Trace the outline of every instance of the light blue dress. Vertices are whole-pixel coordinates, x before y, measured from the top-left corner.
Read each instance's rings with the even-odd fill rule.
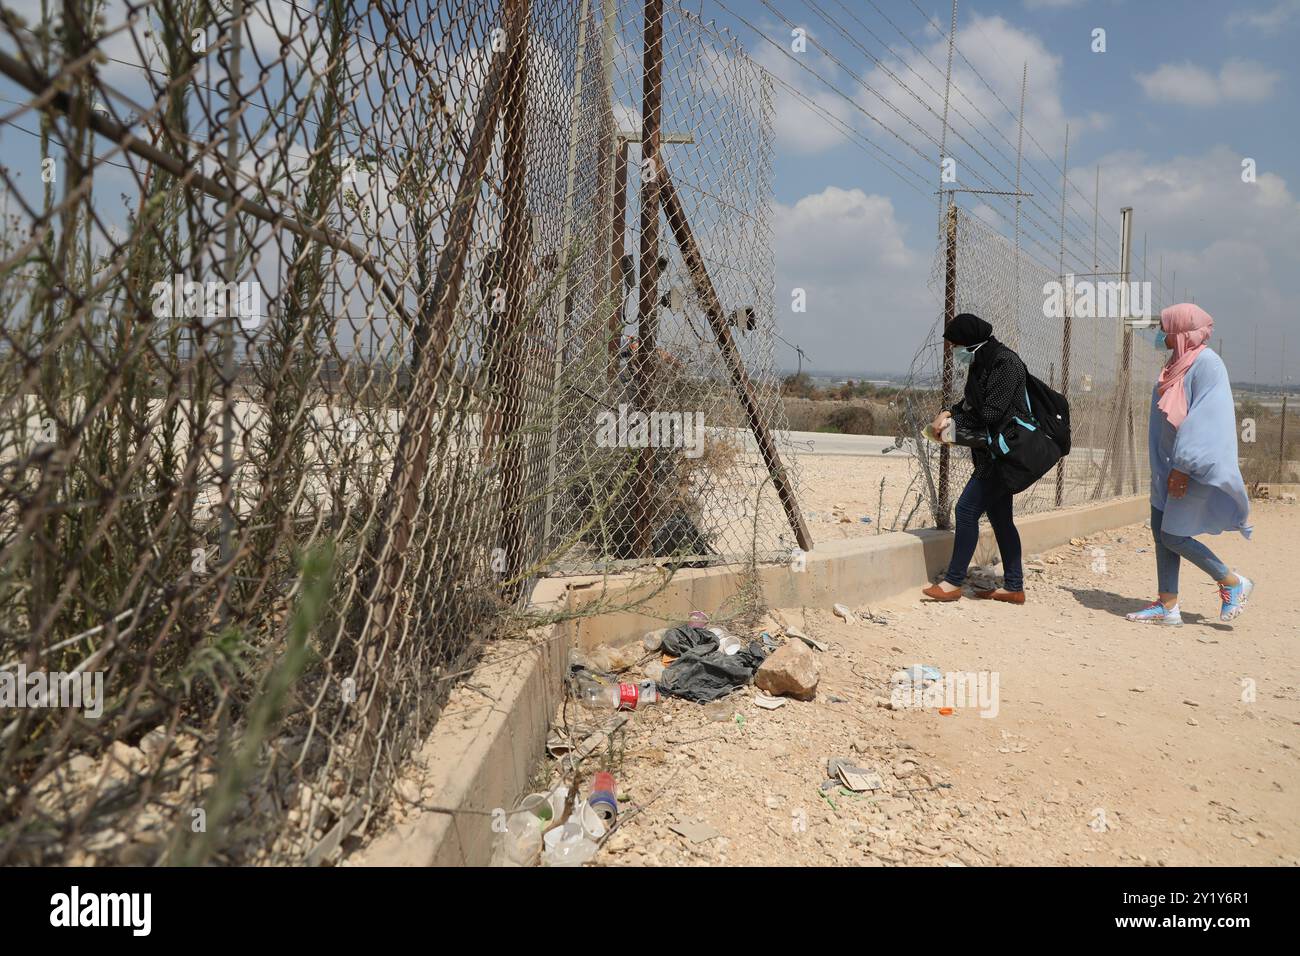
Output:
[[[1188,537],[1236,530],[1249,539],[1252,529],[1249,523],[1249,500],[1239,467],[1235,411],[1227,369],[1219,356],[1208,347],[1199,354],[1183,379],[1188,401],[1188,416],[1176,430],[1157,406],[1160,390],[1153,388],[1149,428],[1152,506],[1163,512],[1162,529],[1171,534]],[[1168,476],[1173,468],[1188,474],[1191,480],[1184,498],[1169,498],[1167,490]]]

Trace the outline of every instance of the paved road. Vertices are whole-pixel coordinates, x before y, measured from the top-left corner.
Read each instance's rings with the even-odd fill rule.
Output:
[[[896,448],[894,437],[888,436],[854,435],[792,431],[777,432],[778,445],[783,448],[792,445],[798,455],[825,455],[867,457],[877,457],[884,455],[891,457],[912,457],[914,453],[914,442],[907,440],[902,448]],[[747,450],[754,452],[758,450],[751,433],[746,430],[735,430],[735,435],[743,440]]]
[[[906,440],[901,448],[895,446],[895,438],[888,436],[854,435],[830,433],[800,432],[778,432],[781,447],[793,446],[797,455],[866,457],[888,457],[909,458],[915,456],[914,441]],[[1093,463],[1100,464],[1104,458],[1104,449],[1098,448],[1093,449],[1077,446],[1071,452],[1071,461],[1076,463],[1091,458]],[[747,450],[757,453],[757,447],[750,432],[737,430],[736,434],[744,440]],[[964,455],[964,449],[954,449]]]

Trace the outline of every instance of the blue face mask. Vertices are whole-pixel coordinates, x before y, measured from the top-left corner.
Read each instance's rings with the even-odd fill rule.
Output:
[[[1168,346],[1166,344],[1166,334],[1160,327],[1153,330],[1148,330],[1148,336],[1154,348],[1158,351],[1169,351]]]

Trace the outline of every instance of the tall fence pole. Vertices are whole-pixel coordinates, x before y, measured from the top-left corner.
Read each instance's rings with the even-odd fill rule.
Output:
[[[609,241],[612,260],[611,287],[612,294],[608,330],[608,381],[612,384],[618,375],[622,330],[625,323],[626,277],[624,266],[627,255],[627,231],[626,227],[629,150],[629,139],[620,133],[617,137],[617,153],[615,159],[613,182],[613,197]]]
[[[238,165],[241,61],[244,0],[233,0],[231,11],[230,70],[226,132],[226,170],[232,199],[226,204],[225,255],[224,272],[228,291],[235,287],[238,271],[238,184],[234,175]],[[234,396],[237,371],[234,342],[234,330],[240,321],[236,314],[228,318],[222,328],[223,378],[223,399],[221,444],[222,462],[220,501],[220,563],[227,582],[231,581],[229,566],[234,556],[233,538],[235,527],[233,440],[234,436]],[[228,583],[226,597],[221,604],[221,620],[227,620],[229,605]]]
[[[1116,435],[1128,451],[1115,473],[1114,494],[1122,493],[1124,473],[1132,468],[1134,488],[1136,484],[1136,465],[1134,458],[1131,389],[1132,331],[1127,324],[1130,317],[1129,281],[1131,266],[1132,238],[1132,207],[1122,207],[1121,212],[1121,237],[1120,290],[1122,337],[1120,412],[1116,424]]]
[[[946,220],[944,331],[955,318],[957,269],[957,208],[955,202],[950,200]],[[950,472],[951,464],[949,447],[945,444],[940,447],[939,478],[935,518],[937,527],[944,529],[950,527]],[[954,378],[954,369],[952,345],[944,338],[943,345],[941,395],[942,408],[948,408],[953,404]]]
[[[1064,153],[1062,171],[1062,194],[1058,270],[1062,284],[1065,284],[1065,235],[1068,180],[1069,125],[1067,123],[1065,132]],[[1061,393],[1069,400],[1070,358],[1072,334],[1072,301],[1065,302],[1061,360],[1062,375],[1061,384]],[[1062,506],[1064,495],[1064,486],[1066,462],[1063,456],[1057,463],[1055,481],[1055,503],[1058,508]]]
[[[597,294],[593,298],[594,308],[609,307],[611,312],[606,321],[607,325],[614,320],[613,308],[621,305],[620,257],[623,251],[615,245],[617,233],[613,215],[616,203],[615,190],[616,147],[622,142],[613,126],[614,90],[614,48],[617,25],[616,18],[616,0],[601,0],[601,79],[603,86],[603,96],[601,102],[602,118],[609,117],[608,127],[602,122],[602,134],[598,143],[600,167],[596,194],[603,205],[607,198],[611,205],[609,222],[602,222],[592,217],[597,226],[596,246],[599,251],[593,258],[593,284]],[[616,369],[618,351],[615,332],[611,330],[611,342],[606,343],[609,359],[607,367],[607,381],[612,382]],[[626,183],[624,166],[623,192],[625,197]],[[625,209],[620,205],[618,209],[621,215]]]
[[[524,424],[526,344],[531,308],[526,301],[531,225],[528,213],[526,191],[528,169],[529,15],[525,12],[517,42],[511,45],[511,59],[507,68],[501,124],[503,176],[503,203],[502,245],[504,256],[505,313],[501,333],[503,339],[501,421],[503,450],[502,463],[502,546],[505,551],[506,578],[514,583],[523,565],[524,508],[527,499]]]
[[[643,413],[651,411],[657,318],[659,305],[660,172],[663,42],[663,0],[645,0],[644,23],[640,197],[640,248],[638,312],[638,339],[633,369],[637,410]],[[653,477],[656,450],[648,445],[641,452],[635,484],[635,556],[648,557],[652,549]]]
[[[559,295],[561,310],[557,321],[552,374],[550,438],[548,449],[548,473],[545,512],[543,526],[543,548],[550,547],[554,518],[556,481],[558,465],[560,386],[565,361],[572,300],[571,253],[580,123],[586,55],[587,32],[590,0],[581,0],[579,14],[567,160],[566,189],[563,206],[561,247],[558,266],[562,271]]]
[[[1288,404],[1288,394],[1285,390],[1286,386],[1284,378],[1283,385],[1283,395],[1281,413],[1281,426],[1279,452],[1279,467],[1278,482],[1285,482],[1288,477],[1286,465],[1286,439]]]

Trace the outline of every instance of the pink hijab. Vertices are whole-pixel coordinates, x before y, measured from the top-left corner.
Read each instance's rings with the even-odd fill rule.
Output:
[[[1186,374],[1211,337],[1213,329],[1213,317],[1194,304],[1182,303],[1164,309],[1161,313],[1161,327],[1165,333],[1173,336],[1174,344],[1171,356],[1162,370],[1158,382],[1159,398],[1158,405],[1175,429],[1187,418],[1188,408],[1184,379]]]

